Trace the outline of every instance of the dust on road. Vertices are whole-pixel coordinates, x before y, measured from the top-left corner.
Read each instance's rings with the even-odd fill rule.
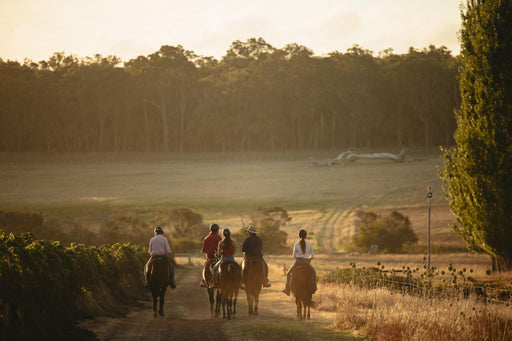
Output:
[[[280,278],[276,279],[270,278],[273,284],[272,288],[263,290],[260,302],[260,316],[249,318],[247,312],[247,306],[245,292],[241,291],[238,299],[236,319],[230,321],[211,317],[209,307],[208,296],[206,290],[199,287],[201,269],[196,266],[184,266],[177,269],[177,290],[173,292],[167,291],[164,309],[165,317],[153,318],[151,297],[148,291],[146,298],[139,300],[143,307],[133,309],[125,318],[112,318],[102,317],[83,322],[81,327],[89,330],[96,334],[99,340],[106,341],[121,340],[125,341],[134,340],[149,340],[153,341],[168,340],[286,340],[347,340],[351,339],[334,330],[330,318],[326,315],[316,311],[312,311],[312,321],[296,321],[295,316],[295,305],[293,300],[280,292],[285,282]]]

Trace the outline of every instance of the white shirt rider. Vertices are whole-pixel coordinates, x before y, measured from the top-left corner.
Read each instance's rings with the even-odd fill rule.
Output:
[[[161,234],[156,235],[150,239],[149,246],[149,252],[151,256],[161,256],[170,255],[171,251],[167,238],[165,237]]]
[[[301,246],[300,245],[300,241],[295,243],[292,255],[293,255],[294,258],[314,259],[314,253],[313,248],[311,243],[305,240],[304,240],[306,245],[305,252],[302,252]]]

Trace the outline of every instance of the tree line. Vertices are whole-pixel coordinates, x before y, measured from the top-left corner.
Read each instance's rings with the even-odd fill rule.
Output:
[[[394,54],[391,48],[374,56],[372,52],[355,44],[344,53],[336,51],[324,56],[315,56],[310,48],[293,43],[277,49],[261,38],[251,38],[244,42],[235,40],[220,60],[198,55],[179,46],[163,46],[155,53],[135,58],[123,63],[117,56],[97,56],[81,58],[57,52],[47,60],[36,62],[26,59],[23,63],[0,59],[0,151],[90,152],[103,151],[156,151],[160,152],[278,150],[296,150],[417,146],[424,147],[452,144],[455,127],[454,110],[460,103],[457,77],[458,59],[446,47],[410,48],[406,54]]]

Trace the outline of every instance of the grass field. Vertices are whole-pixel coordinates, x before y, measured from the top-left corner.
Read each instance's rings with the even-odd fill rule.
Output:
[[[311,167],[308,158],[319,159],[336,156],[337,152],[297,153],[272,153],[224,154],[88,154],[80,155],[6,154],[0,155],[0,180],[2,187],[0,202],[1,206],[37,205],[50,206],[95,204],[124,205],[184,205],[208,209],[237,210],[255,204],[265,204],[278,203],[291,209],[332,207],[342,204],[353,206],[365,203],[382,206],[391,205],[425,205],[426,186],[431,185],[437,197],[437,203],[442,202],[439,183],[434,167],[440,163],[438,153],[411,153],[403,164],[389,161],[360,161],[346,166],[326,167]]]
[[[206,223],[216,221],[226,227],[239,228],[253,207],[277,205],[288,210],[292,219],[286,228],[292,242],[299,228],[306,226],[315,237],[319,251],[340,251],[351,236],[351,211],[361,208],[386,214],[395,209],[409,217],[421,243],[426,241],[427,210],[426,191],[430,185],[434,194],[432,201],[432,241],[436,243],[461,246],[462,242],[448,227],[454,220],[443,197],[436,169],[440,164],[439,151],[414,150],[406,152],[406,162],[363,160],[344,166],[313,167],[309,161],[335,157],[340,151],[304,152],[267,152],[212,154],[146,154],[142,153],[114,154],[0,154],[0,210],[32,210],[45,212],[47,216],[58,215],[93,226],[111,212],[133,212],[148,215],[175,207],[188,207],[202,214]]]
[[[355,262],[360,266],[372,267],[380,260],[388,269],[406,266],[422,268],[424,254],[376,255],[349,252],[345,247],[353,232],[352,220],[356,209],[371,210],[383,215],[396,210],[409,217],[423,247],[426,243],[428,213],[426,194],[429,185],[435,195],[431,201],[432,246],[462,249],[465,244],[449,227],[455,220],[442,193],[436,169],[440,164],[439,151],[407,151],[405,163],[363,160],[343,166],[312,167],[310,159],[334,158],[341,151],[328,151],[312,153],[298,152],[207,154],[88,154],[78,155],[16,154],[0,154],[0,210],[27,210],[43,212],[46,218],[57,218],[62,222],[93,228],[112,213],[136,215],[147,218],[177,207],[187,207],[201,214],[206,224],[217,222],[220,226],[239,230],[255,206],[280,206],[286,209],[292,219],[283,229],[288,233],[288,244],[296,242],[298,229],[306,227],[317,253],[314,265],[319,276]],[[360,338],[366,335],[375,339],[429,339],[441,331],[451,339],[475,339],[468,336],[486,328],[493,329],[487,334],[492,338],[495,325],[510,320],[509,308],[498,311],[487,320],[474,312],[481,313],[478,306],[458,306],[458,301],[431,304],[424,314],[416,318],[418,305],[425,305],[425,301],[398,296],[381,290],[361,290],[351,287],[331,287],[321,284],[315,298],[319,306],[315,313],[322,321],[331,321],[337,330],[352,331]],[[490,261],[489,256],[458,252],[432,255],[432,267],[445,268],[451,263],[458,268],[466,267],[474,270],[473,276],[480,281],[510,283],[510,274],[486,274]],[[283,255],[265,255],[270,269],[271,290],[266,290],[263,298],[272,308],[293,317],[293,308],[281,297],[285,270],[293,261],[291,253]],[[290,339],[290,321],[268,323],[266,319],[260,324],[244,321],[230,325],[226,333],[234,338],[256,328],[263,338],[275,334]],[[332,325],[318,322],[310,326],[318,339],[330,339],[333,334]],[[469,332],[456,334],[458,323]],[[193,256],[192,261],[199,267],[203,260]],[[467,320],[452,322],[460,315],[469,316]],[[477,319],[484,327],[473,328]],[[440,318],[448,310],[447,319]]]

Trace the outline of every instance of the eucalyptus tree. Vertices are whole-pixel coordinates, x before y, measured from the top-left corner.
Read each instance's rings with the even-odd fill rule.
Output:
[[[37,116],[34,115],[34,103],[36,92],[34,87],[36,76],[34,70],[30,65],[24,64],[14,61],[6,61],[0,60],[0,139],[3,150],[18,151],[34,148],[33,144],[37,127]]]
[[[330,54],[329,56],[333,63],[336,73],[339,78],[338,82],[337,95],[341,108],[338,112],[340,119],[344,126],[344,133],[348,135],[348,142],[351,147],[360,147],[367,146],[371,144],[377,129],[380,117],[378,89],[382,81],[382,74],[379,65],[373,55],[372,51],[363,48],[358,45],[354,45],[344,54],[336,51]]]
[[[226,133],[233,139],[237,141],[235,148],[243,150],[251,148],[260,135],[261,112],[260,110],[262,98],[261,87],[261,79],[258,75],[261,63],[268,59],[276,49],[261,38],[250,38],[246,42],[234,41],[220,62],[217,75],[219,76],[218,83],[225,93],[226,99],[226,103],[227,125],[232,129]]]
[[[424,49],[419,51],[411,47],[401,62],[400,66],[402,75],[403,87],[403,92],[407,101],[407,107],[410,112],[414,116],[419,127],[418,131],[423,138],[423,147],[429,147],[433,145],[433,140],[437,127],[441,124],[453,126],[453,119],[451,114],[456,104],[454,101],[457,88],[455,85],[455,66],[451,52],[444,47],[437,48],[431,45],[428,49]],[[414,130],[414,122],[411,122],[410,129]]]
[[[125,66],[134,76],[139,85],[141,100],[157,108],[160,112],[162,132],[162,150],[167,153],[170,149],[169,131],[170,123],[174,123],[176,140],[174,146],[175,151],[184,152],[184,137],[185,116],[189,102],[192,98],[194,85],[197,79],[196,66],[193,61],[196,55],[179,45],[175,47],[164,45],[156,52],[146,57],[140,56],[127,62]]]
[[[122,114],[124,101],[127,100],[125,93],[126,80],[124,70],[119,67],[120,59],[114,56],[103,57],[97,53],[93,58],[86,58],[82,60],[80,80],[82,91],[86,94],[89,105],[89,116],[94,117],[97,122],[97,127],[94,134],[97,140],[96,150],[102,151],[108,149],[116,151],[121,150],[121,140],[123,140],[120,126],[124,125]],[[106,135],[111,137],[108,146],[106,144]],[[126,135],[126,129],[124,129],[124,135]],[[106,132],[107,127],[111,129]]]
[[[304,46],[293,44],[288,44],[283,49],[286,61],[285,65],[286,69],[282,80],[286,95],[287,114],[290,125],[291,133],[291,147],[295,149],[303,149],[312,146],[311,136],[312,137],[311,131],[313,127],[317,126],[317,119],[315,113],[315,105],[318,99],[314,97],[314,91],[313,91],[315,76],[315,72],[313,60],[313,51]]]
[[[471,250],[487,253],[491,257],[493,270],[512,270],[512,74],[512,0],[496,1],[468,0],[462,14],[460,83],[461,104],[456,113],[457,128],[454,135],[456,147],[444,150],[443,158],[444,168],[440,173],[443,183],[443,187],[451,208],[457,219],[458,225],[453,226],[454,230],[462,236]]]

